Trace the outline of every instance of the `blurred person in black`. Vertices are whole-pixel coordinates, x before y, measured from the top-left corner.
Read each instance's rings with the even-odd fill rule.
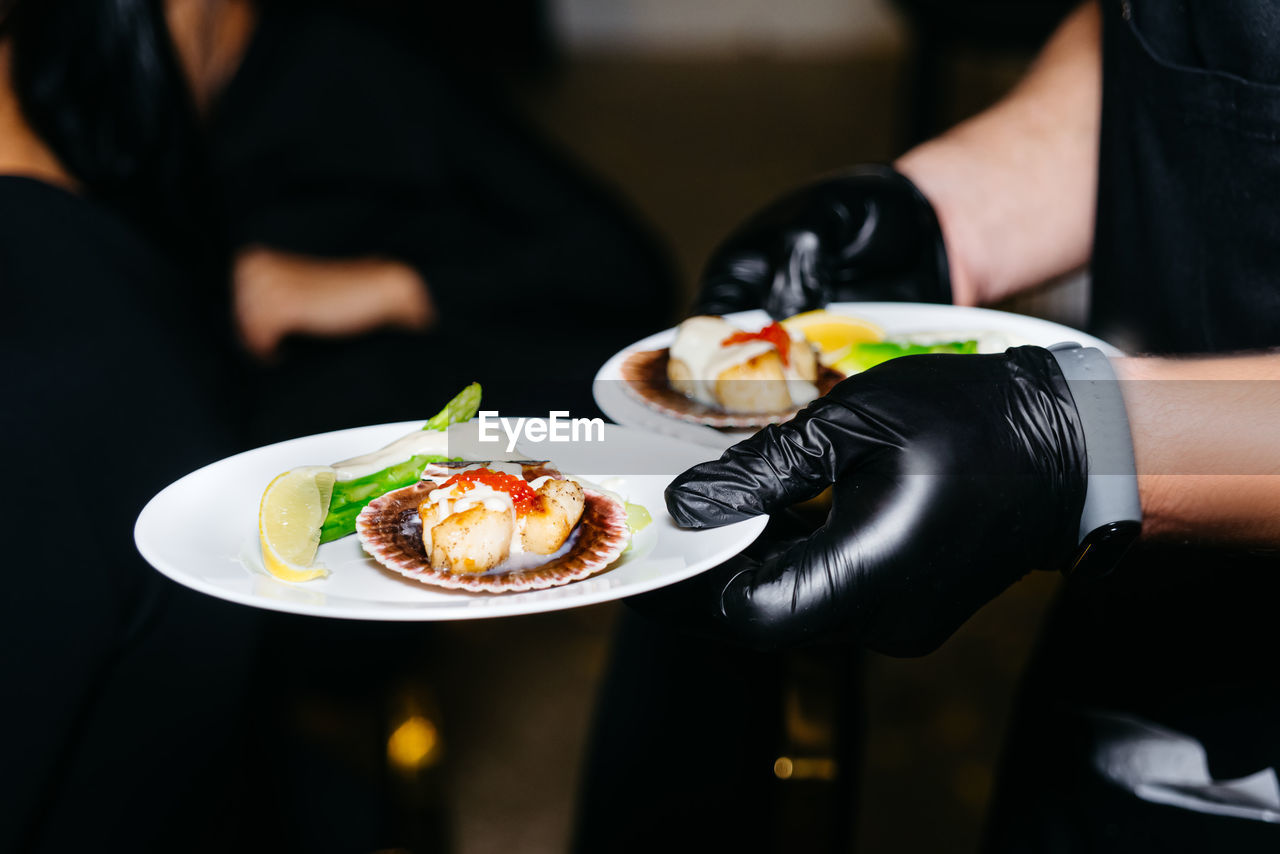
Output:
[[[177,264],[215,257],[201,211],[194,115],[158,2],[9,1],[0,4],[0,278],[5,296],[3,435],[7,451],[4,512],[11,540],[0,629],[4,665],[0,678],[4,746],[0,750],[0,851],[215,850],[237,833],[236,797],[248,791],[242,773],[248,676],[258,630],[253,612],[182,589],[143,564],[132,543],[133,522],[147,499],[173,479],[239,449],[228,382],[232,340],[219,278],[213,269]]]
[[[1272,4],[1149,3],[1084,2],[1065,19],[1019,86],[991,108],[886,165],[856,167],[796,189],[750,218],[711,256],[698,309],[715,313],[762,306],[777,319],[833,301],[888,300],[989,304],[1087,265],[1091,273],[1091,328],[1135,356],[1116,359],[1065,348],[1017,347],[990,356],[907,356],[850,377],[787,423],[766,429],[672,481],[666,503],[677,523],[699,529],[769,512],[776,532],[797,502],[832,488],[831,511],[819,528],[759,540],[725,566],[636,601],[639,639],[672,624],[746,646],[774,651],[821,644],[909,657],[933,651],[976,611],[1034,568],[1070,574],[1031,659],[1008,738],[985,843],[989,851],[1273,851],[1280,840],[1280,743],[1274,721],[1280,712],[1274,622],[1280,587],[1280,221],[1274,201],[1280,193],[1280,53],[1272,36],[1279,20]],[[675,693],[627,678],[662,676],[621,657],[599,716],[607,740],[598,755],[633,774],[630,781],[599,760],[587,782],[586,849],[641,850],[654,841],[642,819],[667,807],[638,802],[656,763],[616,736],[662,713],[638,703]],[[678,844],[768,832],[769,813],[750,802],[706,816]],[[707,711],[701,689],[674,700],[711,718],[707,737],[740,733],[739,711]],[[1085,523],[1103,503],[1117,513]]]
[[[266,441],[327,429],[414,418],[474,379],[485,387],[485,407],[536,414],[553,408],[598,415],[589,391],[594,372],[612,353],[670,320],[675,280],[664,249],[618,196],[534,131],[507,102],[496,80],[457,60],[456,40],[468,45],[486,40],[486,29],[463,34],[433,25],[452,19],[428,3],[419,14],[362,12],[357,4],[302,4],[276,1],[256,4],[254,30],[242,61],[211,109],[208,137],[220,206],[234,258],[233,278],[236,320],[251,361],[245,391],[253,396],[253,438]]]

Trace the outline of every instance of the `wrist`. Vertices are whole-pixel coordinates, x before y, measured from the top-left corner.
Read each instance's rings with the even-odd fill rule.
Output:
[[[1078,528],[1078,551],[1068,573],[1095,577],[1110,571],[1142,529],[1143,518],[1131,430],[1125,404],[1113,366],[1099,349],[1067,343],[1048,348],[1068,385],[1084,441],[1086,490]]]
[[[301,270],[298,285],[307,298],[299,301],[306,315],[297,320],[300,332],[323,336],[359,335],[381,328],[425,329],[434,318],[434,312],[424,284],[413,269],[401,263],[378,258],[312,260]]]
[[[398,261],[378,260],[372,262],[380,293],[381,321],[386,324],[413,330],[427,329],[436,321],[436,311],[425,283],[415,269]]]
[[[1280,352],[1191,358],[1125,358],[1113,360],[1130,415],[1146,538],[1189,540],[1224,544],[1280,546],[1280,516],[1273,509],[1280,505],[1280,406]]]
[[[981,243],[954,202],[951,184],[957,166],[952,164],[945,141],[936,140],[924,144],[906,153],[893,164],[916,188],[932,207],[940,229],[949,269],[952,300],[955,305],[974,306],[986,302],[984,279],[978,271],[982,268],[978,258]]]

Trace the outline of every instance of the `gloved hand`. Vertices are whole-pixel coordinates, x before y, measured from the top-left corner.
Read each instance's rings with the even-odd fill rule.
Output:
[[[824,526],[787,544],[766,543],[686,582],[635,598],[631,604],[668,622],[768,650],[823,640],[853,640],[893,655],[919,655],[933,650],[984,604],[1032,569],[1060,569],[1074,556],[1088,473],[1083,429],[1067,382],[1050,351],[1027,345],[999,355],[925,355],[897,358],[847,379],[785,424],[771,426],[729,449],[718,461],[701,464],[679,475],[665,491],[669,511],[679,526],[713,527],[788,508],[834,484],[830,514]]]
[[[739,227],[712,255],[702,277],[694,313],[719,314],[762,307],[776,320],[836,301],[904,301],[952,303],[946,252],[933,207],[908,179],[889,166],[861,166],[841,175],[797,189],[772,203]]]

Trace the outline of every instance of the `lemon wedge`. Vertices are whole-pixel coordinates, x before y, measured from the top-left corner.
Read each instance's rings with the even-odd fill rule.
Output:
[[[789,332],[801,332],[818,350],[819,359],[826,365],[832,365],[850,352],[855,344],[883,341],[884,333],[879,326],[860,318],[820,309],[797,314],[781,321],[782,326]]]
[[[336,471],[330,466],[306,466],[287,471],[274,478],[263,493],[259,511],[259,532],[262,555],[265,567],[273,576],[287,581],[298,582],[328,576],[327,568],[312,566],[318,549],[322,524],[327,514],[336,478]]]

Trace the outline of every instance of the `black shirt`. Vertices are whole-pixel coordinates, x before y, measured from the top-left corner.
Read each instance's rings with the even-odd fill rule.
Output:
[[[478,379],[486,390],[484,406],[526,415],[566,408],[589,415],[591,381],[598,367],[620,348],[668,324],[673,314],[674,283],[665,250],[614,193],[531,130],[491,89],[478,85],[373,26],[332,12],[289,7],[266,10],[241,66],[216,107],[209,138],[215,171],[233,246],[255,245],[325,257],[383,256],[407,262],[420,272],[440,313],[440,325],[426,336],[382,333],[355,338],[289,342],[279,360],[255,373],[259,440],[383,421],[427,417],[466,383]]]

